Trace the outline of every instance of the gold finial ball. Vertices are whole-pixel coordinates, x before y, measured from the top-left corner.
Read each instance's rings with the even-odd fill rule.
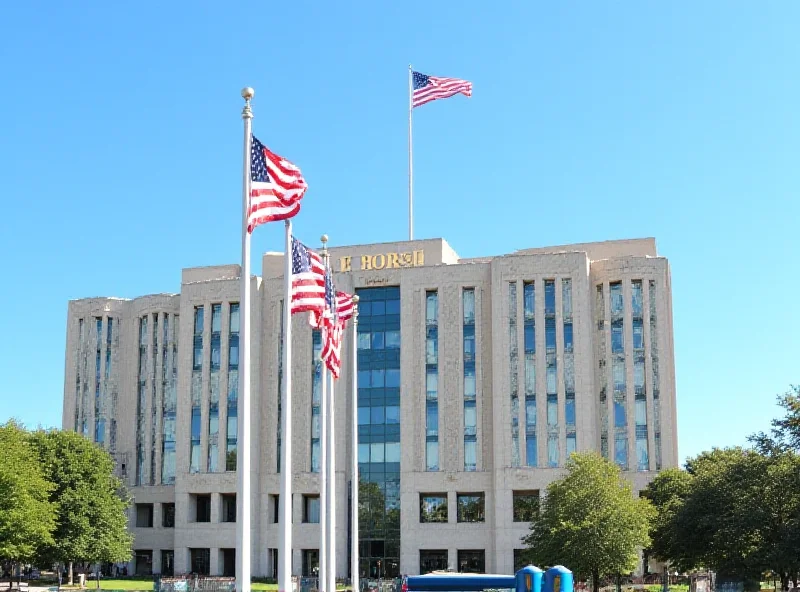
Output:
[[[255,92],[253,88],[249,87],[244,87],[241,92],[241,96],[246,100],[251,100],[254,96]]]
[[[328,241],[328,236],[327,234],[323,234],[320,239],[323,244],[327,243]]]
[[[352,299],[353,304],[357,305],[360,299],[358,295],[354,295],[353,294]]]

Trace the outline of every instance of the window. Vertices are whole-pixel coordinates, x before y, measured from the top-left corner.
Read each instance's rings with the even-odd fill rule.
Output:
[[[422,575],[436,571],[444,571],[448,569],[448,550],[420,550],[420,573]]]
[[[279,523],[279,499],[280,495],[274,494],[270,495],[271,517],[271,521],[276,524]]]
[[[163,503],[162,506],[162,527],[167,528],[174,528],[175,524],[175,503]]]
[[[153,528],[153,504],[136,504],[136,526],[139,528]]]
[[[222,577],[235,577],[235,567],[236,563],[235,559],[236,555],[236,550],[233,548],[224,548],[220,550],[222,573]]]
[[[519,406],[520,408],[518,381],[519,364],[518,353],[519,347],[517,331],[517,281],[510,281],[508,285],[508,316],[509,354],[511,418],[511,466],[516,467],[521,465],[519,435]]]
[[[278,548],[269,548],[268,551],[269,563],[268,572],[269,576],[273,579],[277,579],[278,575]]]
[[[611,311],[612,315],[620,315],[623,311],[623,301],[622,282],[613,282],[609,284],[611,303]]]
[[[319,577],[319,554],[318,549],[302,549],[302,575],[305,577]]]
[[[457,494],[457,520],[459,523],[472,522],[485,522],[485,495],[482,493],[477,493],[473,494]]]
[[[148,576],[152,575],[152,564],[153,554],[152,550],[134,550],[134,573],[138,576]]]
[[[199,575],[210,575],[210,549],[206,548],[192,548],[190,551],[190,555],[191,573]]]
[[[237,464],[238,420],[238,393],[239,371],[239,340],[240,318],[240,308],[238,303],[231,303],[229,313],[229,326],[228,345],[229,349],[228,372],[227,417],[225,451],[225,471],[235,471]]]
[[[458,550],[458,571],[461,573],[485,573],[485,550]]]
[[[222,513],[221,522],[236,522],[237,503],[236,494],[224,494],[221,496],[222,502]]]
[[[211,522],[211,496],[206,494],[204,495],[195,495],[195,522]]]
[[[447,504],[447,494],[420,494],[420,523],[445,523],[448,521]]]
[[[312,523],[317,524],[320,520],[320,499],[319,495],[303,495],[303,523]]]
[[[426,386],[426,470],[433,471],[439,470],[438,425],[438,297],[438,291],[427,291],[426,296]]]
[[[161,576],[174,576],[174,550],[161,550]]]
[[[539,512],[540,494],[538,490],[530,491],[513,491],[513,522],[529,522],[535,519]]]

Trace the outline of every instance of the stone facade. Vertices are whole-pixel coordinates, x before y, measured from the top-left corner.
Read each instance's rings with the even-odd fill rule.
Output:
[[[468,557],[481,557],[486,572],[511,573],[529,523],[514,520],[514,492],[539,492],[561,475],[570,450],[600,450],[622,464],[636,489],[644,488],[660,468],[678,465],[670,270],[666,259],[657,255],[653,238],[522,250],[502,256],[461,260],[443,239],[331,248],[330,252],[337,288],[349,292],[400,286],[399,551],[383,551],[387,558],[376,569],[418,574],[425,551],[436,552],[449,567],[467,569]],[[237,485],[227,448],[238,445],[234,431],[236,376],[231,325],[240,296],[239,265],[183,269],[180,294],[159,294],[132,299],[88,298],[69,302],[63,428],[80,431],[109,449],[117,461],[117,471],[135,497],[131,520],[137,554],[129,569],[147,572],[231,571],[236,527],[225,512]],[[268,252],[262,259],[262,276],[252,278],[251,339],[252,442],[252,566],[255,575],[273,576],[278,527],[274,519],[280,476],[278,472],[278,397],[283,255]],[[319,476],[311,467],[312,383],[312,334],[304,315],[294,315],[292,337],[294,574],[308,569],[305,550],[318,549],[320,525],[306,521],[306,497],[319,494]],[[352,328],[345,334],[342,375],[335,388],[337,518],[337,576],[348,577],[350,451]],[[438,346],[435,430],[431,430],[430,399],[426,376],[426,300],[436,291]],[[421,494],[436,494],[447,499],[446,521],[429,523],[421,521]],[[483,522],[459,521],[459,494],[483,494]],[[465,358],[465,289],[474,291],[474,357]],[[474,359],[474,403],[465,403],[466,377]],[[428,443],[435,437],[438,470],[429,470]],[[362,570],[375,576],[376,562],[368,559]],[[474,428],[465,424],[468,406],[476,418]]]

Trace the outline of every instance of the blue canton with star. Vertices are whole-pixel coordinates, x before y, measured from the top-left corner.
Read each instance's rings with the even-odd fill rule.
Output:
[[[332,274],[330,270],[327,270],[325,278],[325,298],[327,307],[333,317],[335,317],[337,313],[337,302],[335,296],[335,291],[332,279]]]
[[[307,248],[299,241],[292,237],[292,274],[295,275],[302,273],[306,273],[310,272],[311,268],[310,256]]]
[[[418,72],[413,72],[412,78],[413,84],[413,89],[416,90],[423,88],[429,85],[429,76]]]
[[[255,136],[251,136],[251,182],[257,182],[268,183],[270,180],[267,169],[264,150],[264,146]]]

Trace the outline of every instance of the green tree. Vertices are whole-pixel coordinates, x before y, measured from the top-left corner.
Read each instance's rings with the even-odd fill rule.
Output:
[[[784,417],[772,420],[772,428],[769,434],[762,432],[753,435],[748,438],[761,453],[769,454],[792,450],[800,452],[800,386],[793,385],[787,392],[777,397],[777,405],[784,410]]]
[[[121,481],[113,475],[114,461],[107,452],[74,431],[40,431],[32,434],[31,440],[38,453],[44,472],[54,485],[50,500],[58,502],[54,542],[44,548],[41,556],[45,560],[67,564],[78,561],[95,563],[125,561],[131,557],[132,536],[128,530],[127,509],[130,505],[130,499]]]
[[[656,512],[651,524],[651,545],[648,551],[659,560],[669,562],[673,567],[682,572],[689,571],[697,567],[696,552],[692,545],[693,541],[683,541],[675,531],[677,515],[681,510],[685,501],[692,491],[693,475],[687,471],[675,468],[664,469],[640,494],[650,501]]]
[[[648,530],[654,512],[649,502],[635,497],[630,483],[622,476],[619,468],[596,453],[578,453],[572,455],[567,464],[568,473],[566,477],[550,484],[538,514],[531,522],[531,533],[523,539],[528,548],[529,559],[535,564],[549,566],[564,563],[579,577],[592,577],[595,590],[599,590],[600,577],[630,572],[636,567],[639,549],[647,547],[650,542]]]
[[[47,545],[53,544],[52,534],[55,524],[55,508],[49,497],[54,487],[43,475],[36,452],[30,445],[27,432],[14,422],[10,421],[0,426],[0,506],[0,561],[14,563],[31,561]]]
[[[775,451],[767,453],[739,448],[707,451],[687,462],[687,476],[676,477],[680,471],[656,477],[647,494],[659,510],[652,533],[654,553],[683,570],[701,566],[757,584],[763,573],[771,571],[780,577],[783,589],[787,589],[790,576],[800,570],[800,456],[790,451]]]

